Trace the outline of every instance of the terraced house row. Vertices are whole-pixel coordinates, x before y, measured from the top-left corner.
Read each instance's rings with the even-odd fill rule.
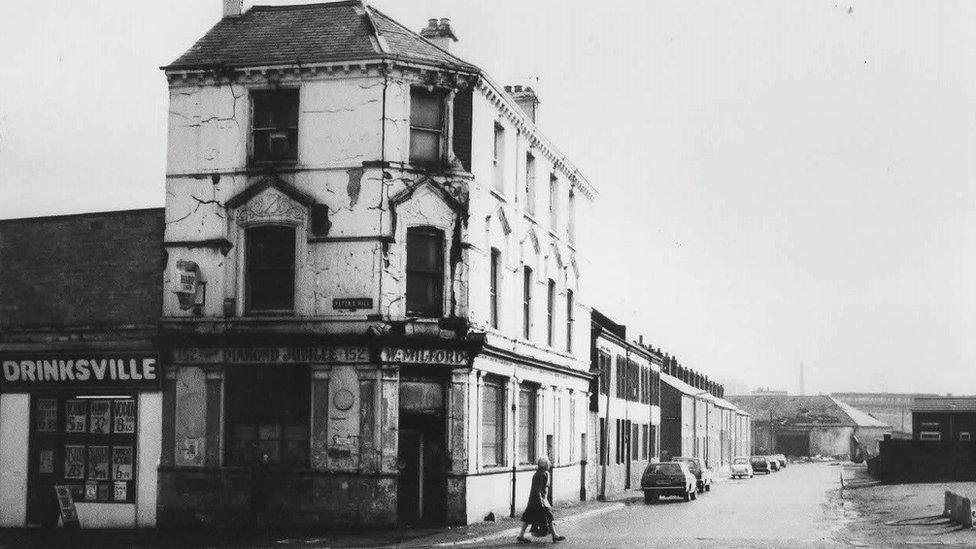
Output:
[[[259,460],[269,460],[269,506],[285,522],[308,524],[462,524],[521,511],[538,457],[551,457],[554,500],[588,499],[633,486],[644,462],[659,458],[663,444],[662,389],[668,357],[636,341],[593,308],[577,232],[591,226],[588,216],[598,191],[540,130],[535,121],[539,100],[529,86],[501,86],[482,70],[450,53],[456,38],[447,19],[432,19],[416,33],[360,0],[242,10],[240,1],[226,0],[224,16],[193,47],[162,70],[170,89],[165,208],[0,221],[0,526],[53,525],[59,518],[54,486],[68,486],[84,527],[146,527],[245,523],[250,517],[252,471]],[[81,372],[84,365],[113,375],[37,375],[37,371]]]

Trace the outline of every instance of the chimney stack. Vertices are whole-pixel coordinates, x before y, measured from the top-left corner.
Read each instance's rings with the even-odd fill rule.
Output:
[[[538,106],[540,102],[535,92],[530,86],[514,85],[506,85],[504,88],[507,93],[509,93],[516,103],[535,125],[537,122]]]
[[[241,16],[243,8],[243,0],[223,0],[223,16],[224,18]]]
[[[439,20],[435,18],[428,19],[428,26],[422,29],[419,33],[422,37],[444,50],[450,52],[452,42],[457,42],[458,39],[451,28],[449,18],[442,18]]]

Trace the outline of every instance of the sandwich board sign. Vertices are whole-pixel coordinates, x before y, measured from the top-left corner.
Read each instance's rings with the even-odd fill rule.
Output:
[[[63,524],[65,528],[80,528],[80,523],[70,487],[65,485],[54,486]]]

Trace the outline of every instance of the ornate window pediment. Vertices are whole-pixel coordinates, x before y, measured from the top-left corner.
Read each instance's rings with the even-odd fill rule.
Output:
[[[227,208],[232,211],[238,225],[245,227],[266,224],[306,225],[309,216],[309,211],[316,201],[286,182],[274,176],[269,175],[250,186],[227,202]]]

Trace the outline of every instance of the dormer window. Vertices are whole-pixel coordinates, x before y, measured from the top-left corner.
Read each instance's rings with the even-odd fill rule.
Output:
[[[421,163],[434,163],[442,161],[444,157],[443,148],[445,131],[444,98],[443,94],[416,87],[411,89],[410,146],[410,161]]]
[[[299,91],[295,89],[282,89],[278,90],[257,90],[252,92],[252,161],[261,163],[274,162],[293,162],[297,160]]]

